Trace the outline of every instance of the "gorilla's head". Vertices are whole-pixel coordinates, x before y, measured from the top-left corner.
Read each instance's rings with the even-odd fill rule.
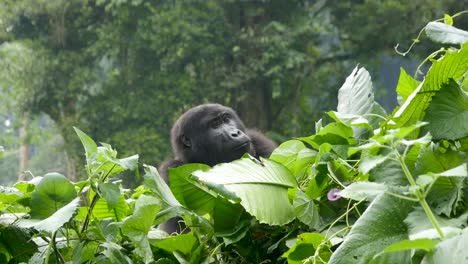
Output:
[[[171,132],[171,141],[172,147],[177,159],[186,163],[203,163],[212,166],[218,163],[229,162],[239,158],[247,152],[255,154],[252,147],[251,140],[245,132],[245,127],[243,123],[237,115],[231,108],[223,106],[219,104],[205,104],[193,108],[181,115],[174,125]]]

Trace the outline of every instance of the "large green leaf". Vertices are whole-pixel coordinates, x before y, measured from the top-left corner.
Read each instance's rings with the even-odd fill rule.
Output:
[[[345,124],[336,122],[337,123],[331,123],[322,128],[314,135],[307,137],[302,137],[298,139],[309,144],[318,150],[322,144],[326,143],[332,145],[352,145],[356,143],[356,139],[353,138],[353,129]]]
[[[69,203],[59,209],[50,216],[45,219],[41,220],[33,219],[23,219],[17,224],[22,227],[33,227],[38,230],[52,233],[56,231],[60,228],[66,223],[70,221],[70,220],[74,215],[79,205],[79,196]]]
[[[400,74],[397,86],[396,91],[399,97],[398,96],[399,102],[400,104],[406,100],[414,90],[418,87],[419,83],[419,82],[406,73],[406,71],[402,68],[400,68]]]
[[[150,263],[154,260],[153,256],[147,237],[147,235],[160,208],[159,204],[159,200],[151,196],[141,195],[137,200],[135,204],[134,214],[125,219],[123,223],[122,230],[123,234],[129,237],[134,243],[136,247],[134,252],[143,259],[145,263]]]
[[[156,219],[153,223],[158,224],[163,222],[173,217],[182,215],[186,211],[182,206],[177,200],[174,195],[171,191],[169,187],[159,174],[156,168],[152,166],[144,165],[145,169],[144,182],[144,186],[152,191],[162,204],[162,210],[158,214]]]
[[[212,211],[215,205],[215,200],[216,194],[212,193],[206,192],[204,186],[200,186],[190,178],[193,172],[199,170],[201,171],[210,169],[209,165],[201,164],[186,164],[176,168],[169,168],[169,175],[170,189],[179,202],[183,205],[197,213],[203,215]]]
[[[299,190],[296,190],[296,195],[293,201],[294,211],[297,218],[303,223],[307,225],[311,228],[316,228],[317,230],[320,222],[320,217],[319,212],[317,206],[312,199],[309,198],[306,194]]]
[[[101,246],[105,249],[101,251],[107,258],[107,260],[111,263],[118,263],[120,264],[133,263],[130,258],[123,253],[123,248],[119,245],[113,242],[108,242],[101,243]]]
[[[435,239],[439,239],[440,235],[434,226],[421,206],[414,209],[408,216],[405,220],[406,225],[407,224],[409,232],[409,236],[411,240],[424,238]],[[446,237],[449,237],[454,234],[458,234],[465,225],[466,225],[468,217],[468,213],[465,213],[460,216],[456,218],[449,218],[441,216],[435,215],[434,216],[437,221],[440,228]]]
[[[103,197],[106,201],[108,205],[109,209],[113,209],[119,202],[120,198],[120,189],[118,185],[110,182],[103,182],[105,183],[100,183],[99,186],[101,193]]]
[[[442,263],[447,264],[456,264],[467,263],[468,257],[468,229],[465,228],[462,234],[443,241],[439,243],[436,247],[434,251],[426,255],[421,263],[424,264],[438,264]]]
[[[369,180],[374,182],[383,183],[390,185],[404,186],[409,184],[409,183],[401,167],[400,163],[392,159],[388,159],[377,166],[370,171],[369,176]]]
[[[439,241],[426,238],[421,238],[423,239],[409,240],[404,240],[400,242],[395,243],[388,247],[383,251],[384,253],[402,251],[417,249],[421,249],[427,251],[428,251],[435,247],[438,243],[438,242]]]
[[[109,205],[109,203],[103,198],[99,198],[99,199],[96,203],[94,208],[92,212],[93,216],[99,219],[111,218],[115,221],[122,221],[123,218],[127,216],[127,212],[129,209],[124,196],[120,193],[118,202],[115,204]]]
[[[287,167],[296,177],[300,176],[302,171],[304,173],[306,166],[314,162],[317,153],[316,151],[306,147],[301,141],[297,140],[291,140],[283,143],[273,151],[274,152],[270,155],[270,159],[280,163]]]
[[[240,219],[244,210],[242,206],[237,203],[233,204],[225,200],[220,197],[216,201],[215,207],[214,207],[212,215],[214,226],[215,232],[220,236],[224,236],[223,232],[224,233],[230,232],[237,227]]]
[[[327,238],[322,235],[317,233],[304,233],[300,235],[299,234],[296,244],[281,256],[288,259],[288,264],[296,264],[307,263],[306,260],[311,261],[314,263],[324,263],[330,258],[331,252],[329,248],[331,246],[329,242],[325,242]],[[319,252],[315,251],[319,250]]]
[[[58,173],[47,173],[42,179],[32,194],[31,201],[31,217],[37,219],[45,219],[62,207],[66,205],[78,196],[72,183],[62,175]]]
[[[92,242],[88,241],[83,241],[79,243],[78,243],[73,250],[73,257],[72,259],[73,263],[84,263],[89,262],[95,258],[95,253],[98,249],[99,243],[95,241]]]
[[[295,188],[297,184],[295,179],[288,169],[280,164],[270,160],[264,159],[260,161],[255,161],[249,158],[243,158],[232,162],[218,165],[205,172],[201,171],[197,171],[192,174],[202,183],[214,186],[221,186],[241,199],[241,204],[249,213],[257,218],[261,223],[266,223],[272,225],[282,225],[294,220],[294,210],[288,198],[288,188]]]
[[[169,186],[167,185],[159,174],[156,168],[152,166],[144,165],[145,171],[144,179],[144,183],[145,187],[149,188],[162,202],[169,206],[179,206],[181,205],[174,196],[174,195],[169,188]]]
[[[164,239],[153,239],[150,241],[152,245],[165,250],[169,252],[173,252],[178,251],[184,254],[189,254],[193,251],[195,244],[196,246],[197,239],[192,232],[187,234],[180,234],[176,236],[171,236]]]
[[[463,196],[462,188],[464,187],[463,178],[459,177],[439,177],[432,187],[427,198],[427,202],[432,206],[437,214],[443,214],[450,216],[462,200]],[[443,150],[433,144],[427,147],[421,148],[419,157],[415,167],[416,175],[423,175],[433,173],[441,173],[457,167],[466,163],[466,157],[461,153],[451,150]]]
[[[345,238],[343,244],[333,253],[329,263],[332,264],[342,264],[347,263],[351,264],[360,263],[393,263],[397,264],[404,263],[410,263],[411,256],[409,252],[395,252],[377,256],[378,254],[390,245],[403,240],[408,239],[408,233],[404,220],[412,208],[414,203],[387,195],[381,195],[372,202],[364,213],[353,226],[350,232]]]
[[[427,126],[422,129],[430,132],[434,139],[449,139],[454,140],[468,136],[468,97],[467,93],[463,91],[453,79],[450,79],[448,83],[443,85],[440,91],[435,94],[429,107],[428,107],[424,121],[430,122]]]
[[[461,50],[457,51],[450,50],[439,60],[434,62],[427,74],[425,79],[413,92],[405,101],[401,107],[393,114],[397,127],[401,127],[411,125],[423,119],[426,110],[429,105],[434,94],[441,89],[442,84],[446,83],[451,79],[458,80],[464,76],[468,69],[468,44],[465,44]]]
[[[4,226],[0,227],[0,259],[7,263],[5,257],[14,257],[14,260],[9,262],[28,263],[31,255],[38,251],[38,245],[33,241],[32,237],[34,233],[33,230],[23,228],[13,225]]]

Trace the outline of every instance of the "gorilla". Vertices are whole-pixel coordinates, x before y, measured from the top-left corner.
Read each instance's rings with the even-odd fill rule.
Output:
[[[192,108],[180,116],[173,126],[171,133],[171,146],[176,159],[164,162],[160,167],[159,171],[166,182],[169,184],[168,173],[168,168],[174,168],[189,163],[202,163],[211,166],[221,163],[229,162],[241,158],[243,154],[248,153],[256,157],[263,157],[267,158],[277,146],[274,142],[255,129],[247,129],[234,110],[228,107],[218,104],[204,104]],[[172,219],[163,225],[163,229],[169,233],[178,231],[177,219]]]

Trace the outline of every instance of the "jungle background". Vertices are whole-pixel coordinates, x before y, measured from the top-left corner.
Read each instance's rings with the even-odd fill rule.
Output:
[[[169,140],[171,127],[178,115],[196,104],[215,102],[233,107],[248,127],[256,127],[278,142],[313,133],[315,123],[326,111],[336,109],[337,92],[346,77],[358,63],[370,71],[377,94],[377,99],[389,112],[396,104],[395,87],[401,64],[412,74],[420,61],[436,48],[428,41],[421,42],[406,56],[397,55],[394,48],[399,42],[399,50],[405,51],[426,22],[466,9],[465,0],[417,0],[413,1],[395,0],[378,1],[352,0],[348,1],[330,0],[315,1],[281,0],[248,1],[106,0],[0,0],[0,185],[9,185],[32,174],[37,175],[52,171],[63,173],[70,179],[79,179],[84,173],[82,147],[72,128],[76,126],[98,141],[112,144],[123,156],[139,153],[141,163],[156,165],[172,155]],[[468,25],[465,15],[455,19],[454,25]],[[128,178],[127,183],[135,183],[135,178]]]

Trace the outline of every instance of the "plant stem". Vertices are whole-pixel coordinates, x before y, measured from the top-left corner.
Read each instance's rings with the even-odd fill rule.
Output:
[[[348,208],[346,212],[340,216],[333,222],[330,225],[325,234],[325,238],[326,236],[328,239],[328,234],[332,227],[337,223],[343,218],[347,216],[348,212],[349,213],[361,203],[366,199],[363,199],[355,203],[352,207]]]
[[[403,156],[401,156],[397,151],[396,154],[403,170],[407,178],[411,185],[411,186],[415,187],[415,194],[424,210],[429,219],[441,238],[444,239],[445,237],[443,233],[437,220],[431,210],[426,200],[425,201],[425,197],[418,188],[418,186],[416,182],[409,169],[405,163]]]

